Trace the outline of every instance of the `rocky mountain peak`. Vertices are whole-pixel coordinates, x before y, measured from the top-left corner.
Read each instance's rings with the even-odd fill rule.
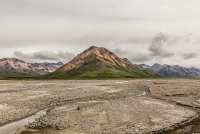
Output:
[[[21,74],[25,75],[40,74],[44,74],[55,71],[58,68],[64,64],[62,63],[32,63],[26,62],[22,60],[15,58],[3,58],[1,59],[0,60],[0,75],[8,76],[8,74],[11,75],[17,75]]]
[[[124,60],[120,58],[112,52],[107,49],[103,47],[99,47],[93,46],[90,47],[78,55],[68,63],[66,64],[62,67],[57,70],[60,71],[67,71],[72,70],[72,69],[85,63],[93,57],[96,61],[100,62],[106,65],[109,65],[115,67],[126,67],[124,68],[130,67],[130,64],[126,64],[128,63],[124,61]]]

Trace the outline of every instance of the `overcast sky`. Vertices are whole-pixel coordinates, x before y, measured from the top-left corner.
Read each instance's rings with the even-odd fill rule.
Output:
[[[101,46],[105,47],[115,52],[122,57],[127,57],[134,63],[141,63],[152,64],[156,62],[164,64],[177,64],[187,66],[193,66],[200,67],[200,7],[199,9],[200,1],[198,0],[0,0],[0,57],[15,57],[23,59],[27,61],[35,62],[48,61],[62,61],[66,62],[72,58],[75,55],[92,45]]]

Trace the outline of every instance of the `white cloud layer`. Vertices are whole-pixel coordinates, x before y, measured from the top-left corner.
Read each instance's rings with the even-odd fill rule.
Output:
[[[200,1],[196,0],[126,0],[16,0],[0,0],[0,57],[16,56],[16,51],[19,52],[29,60],[27,57],[34,58],[39,61],[44,59],[35,58],[35,54],[43,52],[46,57],[51,57],[51,55],[58,56],[60,51],[64,53],[76,54],[92,45],[102,46],[118,52],[120,56],[129,58],[131,60],[136,63],[146,63],[151,64],[155,62],[170,64],[177,64],[189,66],[196,66],[200,67],[199,57],[198,54],[200,50],[200,7],[199,9]],[[168,38],[162,43],[153,43],[157,34],[161,32]],[[52,53],[47,56],[47,52]],[[58,57],[54,59],[59,61]],[[66,59],[71,56],[67,55]]]

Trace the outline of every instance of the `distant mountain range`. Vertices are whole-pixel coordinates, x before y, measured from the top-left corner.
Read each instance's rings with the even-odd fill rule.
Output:
[[[162,65],[157,63],[153,65],[152,66],[143,64],[138,65],[139,67],[144,69],[148,69],[162,77],[182,77],[199,78],[200,76],[200,69],[192,67],[190,68],[183,67],[178,65],[165,65],[167,64]]]
[[[68,79],[73,78],[120,78],[141,78],[154,77],[154,74],[150,71],[145,69],[141,69],[136,65],[131,64],[127,59],[122,59],[120,58],[112,52],[105,48],[101,47],[92,46],[80,54],[78,55],[68,63],[64,65],[58,69],[54,72],[47,75],[45,76],[48,78],[64,78]]]
[[[54,71],[58,68],[62,66],[63,64],[62,62],[54,63],[46,63],[48,62],[42,63],[29,63],[22,60],[21,60],[14,58],[2,58],[4,59],[0,59],[0,77],[15,77],[34,76],[43,75]]]
[[[57,79],[74,79],[78,78],[82,79],[87,78],[87,79],[100,78],[142,78],[165,77],[185,77],[200,78],[200,69],[192,67],[193,68],[188,68],[176,65],[162,65],[157,63],[151,66],[150,65],[142,64],[137,65],[131,63],[128,59],[124,58],[124,59],[119,57],[112,52],[105,48],[101,47],[92,46],[83,52],[79,54],[66,64],[61,63],[63,62],[53,63],[30,63],[14,58],[6,58],[0,59],[0,78],[18,78],[22,77],[26,78],[28,77],[32,78]]]

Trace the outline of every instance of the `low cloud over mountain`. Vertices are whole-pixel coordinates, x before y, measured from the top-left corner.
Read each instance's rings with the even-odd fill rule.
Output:
[[[63,51],[58,52],[42,51],[31,53],[24,53],[19,51],[15,51],[14,54],[14,56],[20,59],[28,61],[40,61],[45,62],[43,61],[59,62],[59,61],[66,62],[73,58],[74,54],[67,52],[61,52]]]
[[[193,59],[198,57],[198,54],[194,52],[195,53],[190,52],[192,53],[186,53],[182,54],[182,58],[188,60],[189,59]]]
[[[166,1],[156,0],[151,1],[145,0],[100,0],[28,0],[20,0],[16,1],[12,0],[0,0],[0,51],[1,49],[0,57],[12,57],[14,52],[17,51],[17,57],[23,57],[23,59],[46,60],[62,60],[63,54],[56,53],[59,51],[70,58],[71,53],[75,54],[79,53],[92,45],[104,47],[110,49],[120,49],[127,52],[120,56],[129,58],[133,62],[148,62],[148,64],[152,64],[156,62],[163,64],[176,64],[177,60],[181,65],[194,66],[200,67],[198,56],[194,56],[200,52],[200,36],[199,25],[200,21],[198,13],[200,12],[199,6],[200,2],[196,0],[191,1],[185,0],[179,1],[181,0]],[[65,51],[70,52],[69,55],[65,53]],[[191,52],[195,54],[185,54]]]

